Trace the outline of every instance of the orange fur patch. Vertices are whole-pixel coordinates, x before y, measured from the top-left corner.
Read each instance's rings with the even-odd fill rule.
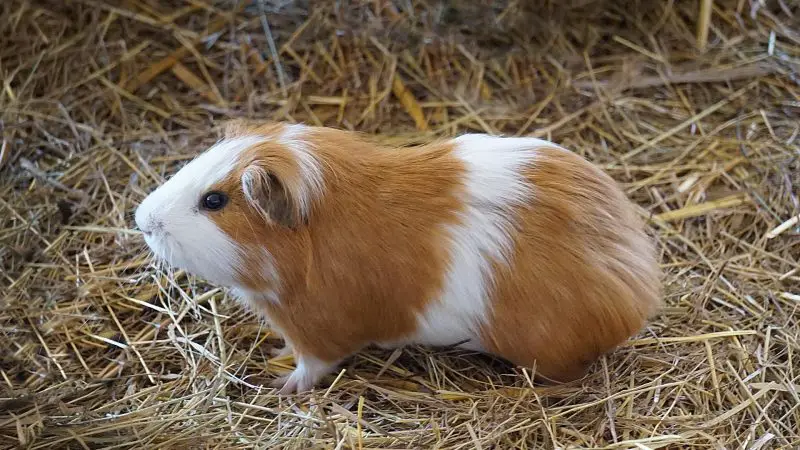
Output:
[[[336,361],[375,341],[394,341],[410,335],[415,330],[416,316],[441,289],[447,258],[442,223],[456,223],[460,204],[458,197],[465,168],[453,155],[449,143],[402,151],[388,151],[360,141],[348,133],[334,130],[309,128],[308,141],[318,149],[316,153],[323,163],[324,194],[312,207],[308,224],[293,230],[267,224],[246,205],[236,186],[239,171],[256,158],[282,162],[290,151],[279,144],[265,143],[247,151],[242,165],[218,187],[232,196],[226,209],[212,218],[222,230],[252,250],[242,272],[242,284],[256,291],[275,288],[260,272],[248,269],[259,267],[260,247],[268,250],[280,275],[280,301],[257,300],[257,305],[286,335],[297,350],[327,361]],[[297,166],[287,164],[276,168],[280,179],[297,179]]]
[[[495,266],[495,285],[492,297],[493,315],[483,334],[485,343],[492,352],[503,356],[521,366],[536,367],[538,374],[557,381],[568,381],[581,376],[588,365],[641,329],[660,302],[660,275],[653,248],[632,205],[610,177],[592,164],[575,154],[555,148],[540,148],[535,163],[526,175],[535,188],[532,203],[519,210],[517,233],[514,237],[515,251],[508,267]]]

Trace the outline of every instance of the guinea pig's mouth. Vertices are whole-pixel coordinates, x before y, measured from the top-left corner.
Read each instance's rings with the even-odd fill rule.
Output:
[[[196,275],[209,280],[226,280],[217,278],[217,274],[218,270],[213,270],[213,264],[208,259],[204,258],[204,251],[200,249],[193,249],[190,243],[184,242],[165,232],[161,232],[145,236],[145,240],[152,253],[153,259],[157,267],[164,272],[171,272],[175,270],[183,270],[191,274]]]
[[[144,240],[151,251],[153,257],[156,261],[169,267],[175,267],[176,265],[175,257],[176,251],[175,245],[180,247],[180,242],[173,242],[166,231],[158,234],[154,233],[143,233]],[[182,250],[178,247],[178,253]]]
[[[215,284],[230,285],[237,283],[237,270],[241,263],[239,247],[209,221],[199,221],[190,223],[175,223],[170,227],[148,228],[149,233],[143,233],[143,238],[151,253],[154,266],[166,272],[176,270],[181,270]]]

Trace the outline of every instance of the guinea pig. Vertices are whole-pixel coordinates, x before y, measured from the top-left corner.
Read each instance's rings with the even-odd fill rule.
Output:
[[[538,378],[561,383],[581,378],[593,362],[640,331],[661,305],[661,275],[654,247],[634,207],[611,177],[577,154],[544,140],[471,134],[416,147],[386,149],[348,131],[294,124],[253,124],[237,121],[227,125],[223,138],[186,165],[144,199],[135,212],[135,220],[153,254],[170,264],[228,288],[267,319],[295,355],[296,369],[273,383],[283,395],[312,389],[344,359],[367,346],[395,347],[411,344],[460,347],[497,356],[519,366],[534,368]]]

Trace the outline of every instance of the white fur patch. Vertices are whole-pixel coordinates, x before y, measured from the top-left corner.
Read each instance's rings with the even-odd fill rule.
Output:
[[[321,166],[317,158],[313,153],[312,143],[307,139],[310,128],[301,124],[294,124],[285,126],[277,141],[293,152],[299,167],[302,180],[301,188],[298,199],[299,207],[302,214],[307,214],[310,210],[312,205],[315,200],[321,197],[324,187],[324,181]]]
[[[215,283],[231,286],[236,283],[236,269],[240,266],[241,260],[238,246],[199,208],[202,197],[210,187],[227,176],[236,165],[239,155],[245,150],[264,141],[265,137],[248,136],[222,140],[184,166],[168,180],[145,198],[136,210],[135,221],[140,229],[147,232],[144,240],[157,256],[173,266],[178,267]]]
[[[489,309],[488,291],[492,282],[491,262],[507,263],[513,246],[509,233],[513,231],[514,207],[527,203],[533,194],[533,188],[522,175],[521,170],[535,162],[536,148],[555,145],[546,141],[530,138],[504,138],[485,135],[464,135],[454,140],[456,156],[467,166],[465,203],[466,209],[461,215],[461,224],[447,227],[450,238],[450,261],[441,297],[430,305],[418,320],[417,334],[409,340],[426,345],[451,345],[468,340],[462,347],[475,350],[483,350],[479,335],[479,325],[487,321]]]
[[[291,373],[284,377],[280,377],[272,382],[273,387],[280,387],[279,394],[284,395],[306,392],[314,388],[316,384],[336,366],[336,364],[325,362],[308,354],[300,354],[298,357],[298,362],[295,369]]]

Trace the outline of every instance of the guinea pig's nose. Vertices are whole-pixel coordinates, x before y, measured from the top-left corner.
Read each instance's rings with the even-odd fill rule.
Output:
[[[157,233],[163,230],[164,226],[163,222],[150,215],[148,218],[146,225],[142,230],[144,234],[149,236],[154,233]]]
[[[155,218],[152,213],[144,215],[142,214],[137,214],[135,218],[136,225],[139,229],[144,235],[148,236],[152,235],[153,232],[158,230],[164,226]]]

